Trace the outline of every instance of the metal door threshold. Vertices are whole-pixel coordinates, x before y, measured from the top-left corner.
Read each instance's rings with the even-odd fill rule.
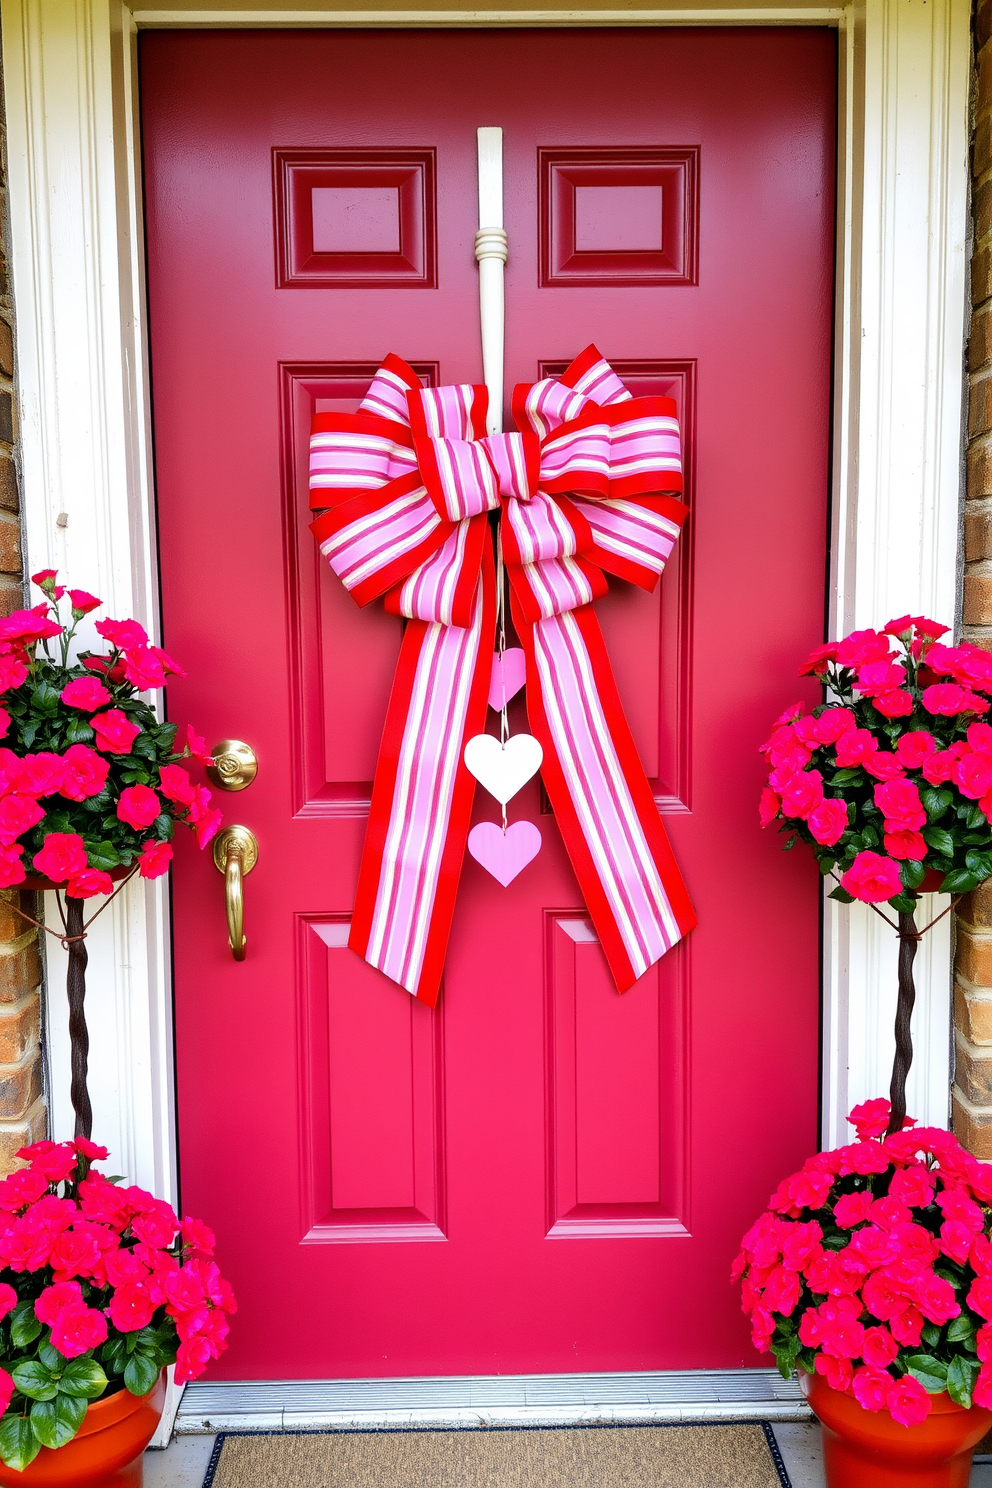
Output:
[[[795,1379],[785,1381],[776,1370],[743,1369],[583,1374],[193,1383],[186,1387],[174,1426],[179,1435],[251,1430],[285,1432],[320,1429],[445,1428],[635,1424],[682,1421],[805,1420],[811,1415]]]

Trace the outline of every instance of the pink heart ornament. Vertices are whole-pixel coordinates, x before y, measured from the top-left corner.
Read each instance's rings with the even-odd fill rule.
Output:
[[[524,819],[510,824],[504,834],[500,825],[490,822],[479,823],[469,833],[467,846],[470,853],[502,886],[507,887],[513,880],[536,856],[542,845],[541,833],[535,825]]]
[[[507,648],[502,654],[496,652],[493,657],[493,666],[488,697],[489,706],[496,711],[500,711],[520,690],[525,684],[526,676],[525,653],[521,647]]]

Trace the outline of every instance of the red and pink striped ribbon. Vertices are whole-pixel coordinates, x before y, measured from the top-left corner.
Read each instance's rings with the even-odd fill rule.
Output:
[[[312,422],[310,474],[311,506],[322,511],[311,526],[323,554],[359,605],[383,596],[386,608],[408,618],[379,754],[349,943],[367,961],[429,1005],[438,995],[475,788],[462,756],[466,740],[484,730],[496,624],[496,595],[489,513],[498,509],[515,626],[527,659],[527,706],[531,729],[544,748],[542,775],[586,903],[620,992],[625,990],[692,928],[696,920],[624,716],[593,605],[612,574],[652,590],[684,522],[680,437],[674,402],[662,397],[635,398],[592,345],[561,375],[513,391],[514,432],[486,437],[487,389],[469,385],[425,388],[401,358],[388,356],[356,415],[318,414]]]

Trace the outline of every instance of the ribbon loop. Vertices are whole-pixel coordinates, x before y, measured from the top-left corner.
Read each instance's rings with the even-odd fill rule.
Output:
[[[624,990],[696,923],[625,720],[592,605],[607,589],[607,571],[651,590],[657,582],[685,517],[676,406],[668,398],[634,398],[595,347],[590,345],[561,376],[514,389],[515,432],[485,436],[487,389],[465,385],[426,388],[400,358],[387,356],[356,415],[316,414],[311,441],[311,502],[321,512],[311,526],[323,554],[359,605],[384,595],[387,609],[408,619],[380,750],[349,944],[372,964],[429,1004],[436,1001],[475,787],[462,758],[465,741],[484,728],[496,625],[495,579],[488,513],[499,509],[513,620],[527,659],[527,704],[531,727],[545,751],[542,771],[564,841],[619,990]]]

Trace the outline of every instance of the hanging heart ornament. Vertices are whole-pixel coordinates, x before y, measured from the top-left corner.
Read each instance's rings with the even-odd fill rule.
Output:
[[[469,833],[467,843],[470,854],[505,888],[535,858],[542,845],[541,833],[535,825],[525,819],[511,824],[504,830],[499,824],[491,822],[478,823]]]
[[[470,738],[464,748],[464,762],[470,772],[496,800],[505,805],[539,771],[543,758],[543,750],[538,740],[529,734],[516,734],[503,744],[493,735],[481,734]]]
[[[519,647],[506,648],[502,653],[496,652],[493,657],[493,666],[488,697],[489,706],[497,712],[501,711],[525,684],[526,678],[525,652]]]

